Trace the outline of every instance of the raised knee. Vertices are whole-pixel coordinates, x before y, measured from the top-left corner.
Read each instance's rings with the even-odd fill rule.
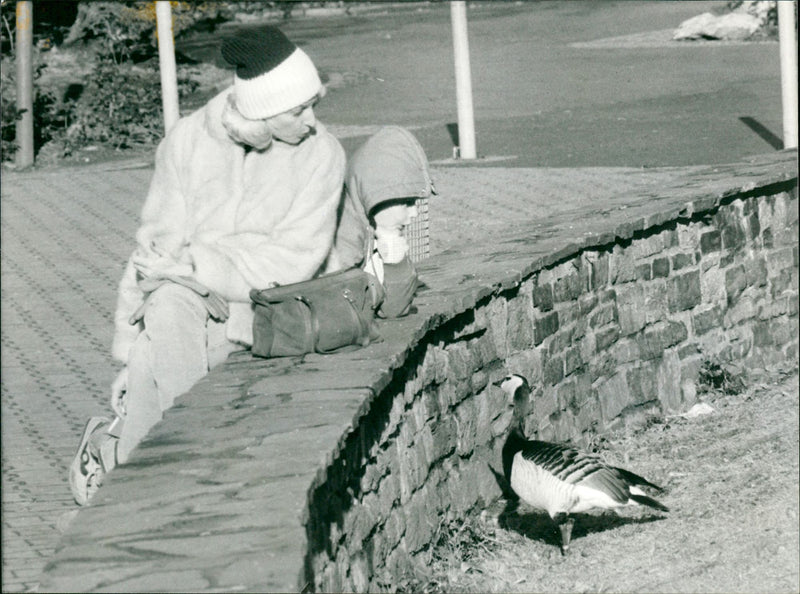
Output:
[[[144,315],[144,327],[151,330],[161,327],[171,328],[175,326],[176,322],[184,320],[190,320],[205,323],[207,312],[202,299],[197,293],[192,290],[175,283],[166,283],[159,287],[150,295]]]

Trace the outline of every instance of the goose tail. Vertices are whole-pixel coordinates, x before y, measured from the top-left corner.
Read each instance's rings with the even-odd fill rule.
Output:
[[[663,488],[655,484],[648,481],[642,477],[634,473],[619,467],[615,467],[615,470],[619,472],[622,477],[631,485],[637,485],[646,486],[654,489],[659,492],[663,492]]]
[[[670,508],[668,508],[655,499],[643,494],[637,494],[632,492],[630,495],[630,499],[641,505],[643,505],[660,510],[661,511],[668,512]]]

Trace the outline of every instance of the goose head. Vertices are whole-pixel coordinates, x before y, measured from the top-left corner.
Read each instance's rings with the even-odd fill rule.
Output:
[[[515,415],[521,420],[526,416],[530,409],[532,404],[531,399],[531,388],[527,379],[523,376],[519,374],[511,374],[493,383],[493,385],[497,386],[511,398],[514,406]]]

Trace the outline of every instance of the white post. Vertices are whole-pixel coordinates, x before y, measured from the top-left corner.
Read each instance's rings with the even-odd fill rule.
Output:
[[[33,165],[34,161],[33,91],[33,61],[32,57],[33,11],[33,1],[17,1],[16,6],[16,67],[17,75],[16,88],[17,92],[16,105],[17,109],[22,111],[21,117],[16,123],[16,135],[17,151],[15,157],[16,165],[21,169]]]
[[[779,0],[777,4],[778,10],[780,49],[783,123],[783,139],[784,149],[794,148],[798,147],[798,110],[797,47],[796,40],[797,32],[795,20],[795,2],[791,0]]]
[[[458,116],[459,144],[460,157],[464,159],[476,159],[475,136],[469,51],[467,25],[466,4],[465,0],[455,0],[450,3],[451,9],[451,21],[453,36]]]
[[[180,117],[178,95],[176,66],[172,25],[172,14],[169,0],[156,0],[156,10],[160,71],[165,128],[166,133]]]

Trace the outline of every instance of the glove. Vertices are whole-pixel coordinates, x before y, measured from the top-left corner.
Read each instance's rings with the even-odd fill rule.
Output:
[[[185,287],[195,292],[202,298],[210,317],[220,322],[227,321],[229,314],[228,303],[215,292],[193,279],[188,277],[167,274],[156,278],[146,278],[139,282],[139,288],[148,295],[142,304],[128,320],[131,325],[137,324],[143,317],[149,303],[150,297],[156,289],[167,283],[171,282]]]
[[[401,262],[408,252],[408,244],[406,239],[397,230],[378,227],[375,232],[376,242],[376,249],[385,263],[394,264]]]

